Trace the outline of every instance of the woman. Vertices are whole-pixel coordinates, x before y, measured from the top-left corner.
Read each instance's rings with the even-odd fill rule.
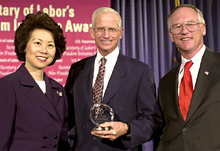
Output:
[[[19,60],[24,62],[17,71],[0,79],[0,151],[25,151],[54,150],[59,150],[66,151],[68,146],[68,136],[67,131],[68,125],[67,120],[68,112],[67,101],[63,87],[55,81],[47,76],[44,71],[47,66],[54,64],[57,59],[61,58],[62,54],[66,48],[66,42],[62,30],[55,21],[46,14],[38,11],[36,14],[28,14],[16,31],[15,39],[14,43],[15,47],[15,51]]]

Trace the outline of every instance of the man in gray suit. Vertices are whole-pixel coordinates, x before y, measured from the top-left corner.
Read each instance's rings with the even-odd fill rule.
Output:
[[[186,4],[177,7],[171,12],[168,18],[168,24],[169,32],[172,42],[175,42],[181,54],[181,63],[179,64],[160,80],[159,87],[159,100],[165,121],[165,126],[162,133],[157,151],[209,151],[220,150],[220,74],[220,54],[211,50],[204,45],[203,38],[206,34],[206,25],[201,11],[192,5]],[[187,62],[191,62],[191,68],[184,67]],[[190,81],[187,85],[184,81]]]

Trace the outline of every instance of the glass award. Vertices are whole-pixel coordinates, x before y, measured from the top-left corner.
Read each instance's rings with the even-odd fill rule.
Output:
[[[110,127],[108,128],[102,128],[98,127],[100,123],[101,124],[105,122],[110,122],[114,120],[114,114],[113,110],[109,106],[105,104],[100,103],[98,104],[94,104],[90,109],[90,118],[92,122],[93,123],[95,124],[95,128],[92,130],[97,130],[95,131],[102,130],[108,130],[112,129]]]

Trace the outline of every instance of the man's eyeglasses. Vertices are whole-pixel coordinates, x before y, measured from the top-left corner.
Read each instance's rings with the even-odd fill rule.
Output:
[[[192,22],[188,22],[186,23],[184,24],[186,25],[180,24],[176,24],[171,27],[171,32],[173,35],[177,35],[181,33],[183,29],[183,26],[185,26],[185,27],[189,32],[193,32],[197,30],[198,26],[196,25],[202,24],[204,23],[196,23]]]
[[[98,28],[94,28],[94,30],[97,34],[98,33],[102,34],[107,30],[109,34],[115,34],[121,29],[119,28],[105,28],[102,27]]]

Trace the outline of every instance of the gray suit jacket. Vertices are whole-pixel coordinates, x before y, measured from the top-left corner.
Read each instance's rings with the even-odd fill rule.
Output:
[[[160,80],[159,89],[159,100],[164,116],[166,124],[163,130],[163,134],[160,138],[160,142],[157,151],[216,151],[220,150],[220,54],[212,51],[207,47],[202,59],[201,64],[198,75],[189,110],[187,118],[185,122],[182,117],[180,110],[178,106],[178,94],[177,90],[178,82],[178,75],[180,64],[172,70]]]

